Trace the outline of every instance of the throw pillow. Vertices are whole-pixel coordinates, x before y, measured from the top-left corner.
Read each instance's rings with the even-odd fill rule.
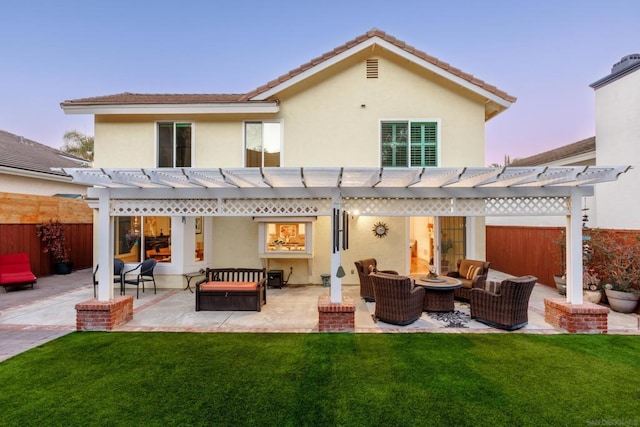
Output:
[[[473,280],[480,270],[480,267],[474,266],[470,266],[466,273],[465,278],[469,280]]]

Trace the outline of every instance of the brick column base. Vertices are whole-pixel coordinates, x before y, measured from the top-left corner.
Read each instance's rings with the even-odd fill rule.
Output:
[[[355,305],[352,297],[343,297],[342,303],[332,303],[329,296],[322,296],[318,298],[319,328],[320,332],[355,332]]]
[[[110,301],[100,301],[93,299],[80,303],[76,304],[75,308],[77,313],[76,320],[76,329],[79,331],[109,331],[119,325],[127,322],[133,319],[133,296],[118,296]]]
[[[608,318],[609,308],[605,307],[589,302],[579,305],[567,303],[565,299],[551,299],[545,298],[545,321],[550,324],[567,330],[570,333],[583,333],[604,334],[608,332]]]

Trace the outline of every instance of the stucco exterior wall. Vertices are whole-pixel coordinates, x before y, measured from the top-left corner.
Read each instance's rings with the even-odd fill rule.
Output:
[[[595,91],[596,107],[596,140],[597,162],[598,166],[632,165],[634,169],[624,174],[617,181],[597,185],[595,191],[597,202],[597,210],[598,226],[603,228],[626,229],[640,229],[640,216],[631,213],[637,212],[639,203],[635,195],[637,191],[637,184],[640,180],[640,69],[631,73],[600,88]]]
[[[0,174],[0,179],[2,183],[2,191],[8,193],[29,194],[33,195],[50,196],[57,194],[77,194],[86,195],[86,186],[60,181],[55,181],[32,177],[28,177],[9,174]]]
[[[339,73],[319,76],[313,82],[307,82],[304,88],[297,88],[284,92],[281,97],[281,117],[284,123],[284,166],[380,166],[380,120],[428,119],[440,121],[441,166],[482,166],[484,162],[484,107],[482,103],[464,96],[451,88],[441,86],[437,81],[427,79],[416,71],[408,70],[390,59],[383,57],[376,57],[379,61],[379,79],[367,79],[364,58],[354,58],[347,64],[341,64]]]
[[[439,166],[484,166],[485,138],[484,134],[485,114],[484,100],[419,67],[378,49],[373,56],[379,60],[379,79],[367,79],[365,61],[372,53],[364,51],[278,94],[280,109],[278,114],[226,115],[199,114],[163,115],[97,115],[95,121],[96,167],[131,168],[156,167],[156,122],[161,121],[193,122],[194,167],[242,167],[244,154],[243,137],[244,120],[280,120],[282,124],[282,166],[359,166],[380,167],[380,120],[436,120],[439,124]],[[401,217],[386,218],[362,216],[351,220],[350,249],[343,253],[342,265],[348,275],[342,279],[345,285],[360,283],[353,264],[357,259],[377,257],[381,268],[407,273],[410,265],[408,219]],[[216,267],[258,267],[263,264],[258,256],[258,225],[249,218],[216,218],[205,220],[212,225],[210,235],[212,250],[205,253],[206,265]],[[290,283],[321,283],[320,274],[331,273],[330,221],[329,217],[320,217],[314,224],[314,256],[310,269],[307,260],[269,260],[269,268],[283,270],[286,278],[291,267],[295,268]],[[476,225],[470,240],[473,246],[468,250],[478,258],[485,254],[483,219],[471,219]],[[374,236],[370,230],[378,219],[386,222],[392,231],[383,239]],[[176,275],[172,284],[165,280],[166,286],[183,287],[182,278]],[[184,253],[192,253],[193,249],[186,244]]]

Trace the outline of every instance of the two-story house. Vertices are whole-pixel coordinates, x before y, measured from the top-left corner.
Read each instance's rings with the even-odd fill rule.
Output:
[[[121,169],[160,168],[345,167],[438,167],[483,166],[485,160],[484,123],[508,108],[516,98],[379,30],[372,30],[246,94],[177,95],[127,93],[66,101],[61,104],[66,114],[93,114],[95,118],[95,167]],[[169,277],[181,279],[180,273],[206,266],[267,266],[289,272],[293,266],[292,283],[320,283],[320,274],[330,272],[330,244],[324,236],[330,227],[330,218],[307,214],[277,218],[252,215],[219,217],[171,215],[154,215],[151,211],[145,215],[116,216],[113,239],[115,255],[130,263],[152,256],[160,260],[159,271],[168,275],[164,286],[177,286]],[[451,263],[468,253],[481,259],[484,255],[483,218],[419,216],[365,216],[350,211],[350,245],[343,264],[351,267],[356,259],[378,257],[386,267],[408,272],[413,241],[413,255],[426,263],[434,260],[441,235],[446,237],[446,248],[438,256]],[[376,236],[372,228],[380,222],[388,229],[384,236]],[[344,283],[357,283],[357,275],[348,267]],[[234,183],[242,187],[242,177]]]
[[[592,191],[591,184],[617,178],[618,170],[590,170],[579,173],[569,168],[542,170],[534,168],[507,170],[485,168],[485,122],[510,107],[516,98],[379,30],[372,30],[248,93],[181,95],[127,93],[64,101],[61,106],[67,114],[93,114],[95,118],[95,169],[70,171],[76,181],[95,185],[90,194],[95,200],[100,265],[109,263],[112,254],[132,264],[150,256],[160,260],[157,272],[163,275],[160,287],[182,287],[182,274],[207,266],[267,267],[293,273],[290,283],[321,283],[320,274],[331,273],[332,301],[337,298],[334,283],[356,284],[359,280],[351,267],[356,259],[375,257],[384,268],[410,273],[412,258],[444,268],[462,258],[485,258],[484,217],[493,214],[543,214],[573,217],[572,229],[580,229],[579,214],[570,200]],[[108,269],[101,269],[108,284]],[[99,299],[109,298],[101,289]]]

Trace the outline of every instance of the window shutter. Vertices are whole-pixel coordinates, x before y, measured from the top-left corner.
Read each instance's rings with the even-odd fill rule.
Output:
[[[437,123],[429,122],[417,122],[415,123],[411,123],[411,162],[410,166],[437,166]]]

